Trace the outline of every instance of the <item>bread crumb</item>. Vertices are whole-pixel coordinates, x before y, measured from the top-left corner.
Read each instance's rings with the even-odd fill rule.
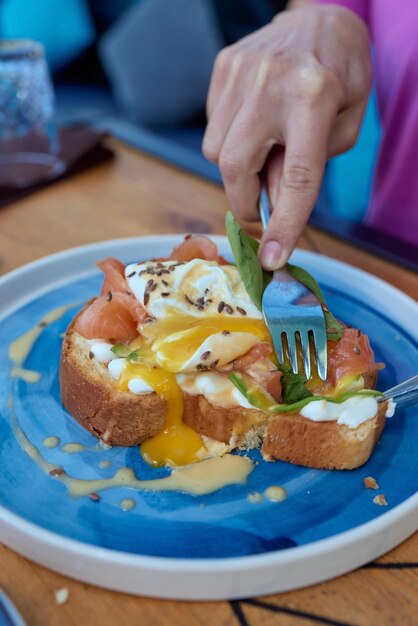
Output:
[[[247,500],[253,504],[261,502],[263,499],[263,497],[261,493],[257,492],[250,492],[247,496]]]
[[[373,502],[378,505],[381,506],[387,506],[388,504],[386,500],[385,495],[381,494],[379,494],[373,498]]]
[[[369,476],[365,478],[364,479],[364,484],[367,489],[375,489],[375,490],[379,489],[379,486],[374,477]]]
[[[280,502],[286,499],[287,495],[286,491],[283,487],[279,486],[271,486],[265,490],[264,494],[267,499],[272,502]]]
[[[56,604],[61,605],[65,604],[68,601],[69,597],[69,589],[65,587],[66,588],[62,588],[55,591],[55,598]]]

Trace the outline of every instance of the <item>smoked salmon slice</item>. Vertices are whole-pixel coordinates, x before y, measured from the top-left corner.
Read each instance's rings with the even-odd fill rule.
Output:
[[[370,345],[368,337],[355,328],[351,328],[345,327],[341,339],[337,341],[328,341],[327,345],[328,351],[328,374],[327,381],[323,382],[316,376],[312,377],[307,385],[308,389],[316,394],[326,394],[334,390],[337,384],[347,377],[352,377],[363,376],[366,389],[374,384],[376,374],[378,367],[375,362],[374,353]]]
[[[110,257],[96,263],[98,267],[104,272],[105,276],[100,296],[93,301],[78,317],[75,323],[74,329],[87,339],[101,339],[112,340],[129,343],[138,336],[138,328],[148,316],[143,306],[128,290],[128,285],[124,276],[125,266],[116,259]]]
[[[174,248],[167,260],[183,261],[186,262],[196,259],[200,259],[217,262],[221,265],[230,264],[224,258],[219,255],[217,245],[207,237],[203,235],[187,235],[181,244]]]

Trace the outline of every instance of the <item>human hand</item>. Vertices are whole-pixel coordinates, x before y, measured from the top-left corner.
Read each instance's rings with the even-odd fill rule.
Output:
[[[260,173],[266,176],[269,193],[274,210],[261,242],[259,255],[264,269],[276,269],[284,264],[295,246],[317,198],[327,159],[351,148],[356,141],[369,94],[372,76],[368,34],[365,24],[351,11],[331,4],[287,11],[280,14],[268,25],[220,52],[215,62],[207,102],[208,123],[203,144],[204,155],[219,165],[230,204],[238,220],[255,222],[259,219],[256,208],[260,189]]]

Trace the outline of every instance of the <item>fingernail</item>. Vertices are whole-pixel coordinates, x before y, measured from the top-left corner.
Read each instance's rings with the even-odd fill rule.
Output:
[[[264,268],[268,270],[274,270],[278,269],[281,265],[281,261],[283,256],[283,249],[281,245],[276,241],[269,241],[263,246],[261,253],[261,261]]]

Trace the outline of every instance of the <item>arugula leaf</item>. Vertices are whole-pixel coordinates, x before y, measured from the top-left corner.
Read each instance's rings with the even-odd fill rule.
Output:
[[[285,370],[281,379],[283,394],[283,400],[285,404],[291,404],[306,398],[313,396],[313,395],[305,386],[307,378],[302,375],[293,373],[293,370]]]
[[[319,302],[323,305],[323,309],[327,331],[327,338],[331,340],[340,340],[342,336],[344,327],[341,323],[336,320],[326,305],[325,299],[319,286],[315,279],[305,270],[293,264],[287,263],[286,268],[291,276],[303,284],[318,298]]]
[[[352,397],[362,395],[376,397],[383,396],[382,392],[368,389],[359,391],[352,391],[341,394],[338,398],[327,396],[315,396],[311,394],[296,401],[289,401],[282,404],[275,404],[267,406],[262,397],[257,391],[257,385],[252,381],[248,385],[243,375],[238,373],[231,373],[229,377],[231,381],[235,385],[248,401],[251,404],[256,408],[274,413],[281,413],[298,412],[306,405],[313,401],[325,400],[334,403],[339,404]]]
[[[258,242],[247,235],[241,228],[230,211],[226,216],[226,230],[229,241],[236,263],[239,272],[247,292],[250,297],[259,310],[261,310],[262,295],[265,287],[263,272],[257,256]]]

